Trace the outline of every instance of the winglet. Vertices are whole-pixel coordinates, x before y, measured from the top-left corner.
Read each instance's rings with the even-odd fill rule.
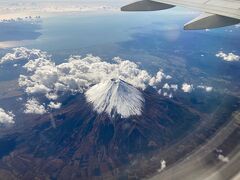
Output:
[[[209,29],[216,28],[238,24],[240,21],[239,19],[236,19],[228,17],[215,14],[203,13],[205,14],[203,14],[196,18],[184,25],[184,29],[187,30],[196,30]]]
[[[131,4],[124,6],[121,8],[121,11],[154,11],[168,9],[174,7],[175,7],[175,6],[163,3],[156,2],[149,0],[144,0],[136,2],[135,2]]]

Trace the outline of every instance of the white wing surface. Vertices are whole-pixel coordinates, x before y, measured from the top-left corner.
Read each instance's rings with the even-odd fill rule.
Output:
[[[143,0],[128,5],[121,8],[122,11],[152,11],[168,9],[177,6],[188,7],[205,13],[195,19],[191,21],[184,26],[184,29],[189,29],[193,30],[198,29],[208,29],[215,28],[232,25],[240,23],[240,0]]]

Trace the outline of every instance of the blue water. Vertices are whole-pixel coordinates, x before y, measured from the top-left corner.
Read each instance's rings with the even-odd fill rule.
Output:
[[[106,56],[110,54],[117,56],[120,48],[118,43],[127,42],[133,39],[134,34],[147,32],[153,26],[158,23],[165,24],[165,28],[174,26],[175,27],[181,27],[182,25],[181,21],[177,20],[172,14],[156,12],[142,13],[120,13],[122,12],[110,13],[104,13],[66,14],[50,17],[43,19],[42,28],[39,32],[42,34],[38,39],[30,42],[26,47],[42,49],[49,52],[54,55],[66,57],[72,54],[82,54],[93,53],[93,54]],[[181,16],[184,20],[188,18],[182,15]]]

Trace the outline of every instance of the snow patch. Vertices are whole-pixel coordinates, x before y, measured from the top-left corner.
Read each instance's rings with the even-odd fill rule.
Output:
[[[106,112],[109,116],[114,117],[116,113],[120,115],[124,118],[128,118],[132,115],[141,115],[144,101],[145,101],[141,92],[136,88],[122,80],[118,79],[111,79],[111,80],[103,82],[100,83],[90,88],[85,94],[87,101],[93,105],[94,110],[100,113]]]

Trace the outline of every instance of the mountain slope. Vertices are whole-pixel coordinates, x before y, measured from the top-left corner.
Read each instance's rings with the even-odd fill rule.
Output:
[[[31,179],[35,177],[42,179],[69,179],[73,180],[82,179],[113,179],[128,174],[128,167],[136,158],[140,159],[150,153],[156,152],[160,149],[168,146],[174,141],[188,131],[194,124],[198,122],[199,117],[185,108],[177,104],[172,100],[163,98],[157,94],[156,90],[150,89],[143,91],[136,90],[126,83],[121,81],[117,82],[113,81],[110,85],[102,84],[108,86],[108,91],[103,91],[111,95],[102,97],[110,97],[121,102],[122,98],[127,101],[128,96],[125,93],[125,88],[129,91],[139,93],[145,101],[142,107],[142,115],[132,115],[127,118],[122,118],[121,111],[112,116],[114,113],[109,116],[108,112],[104,111],[100,113],[92,110],[92,105],[88,103],[85,96],[81,95],[67,95],[62,100],[62,108],[56,110],[51,114],[42,115],[38,120],[38,124],[32,130],[18,136],[16,150],[13,151],[10,156],[5,157],[4,164],[8,169],[14,170],[15,174],[22,175],[23,179]],[[53,119],[55,125],[49,120]],[[108,107],[114,107],[114,104]]]

